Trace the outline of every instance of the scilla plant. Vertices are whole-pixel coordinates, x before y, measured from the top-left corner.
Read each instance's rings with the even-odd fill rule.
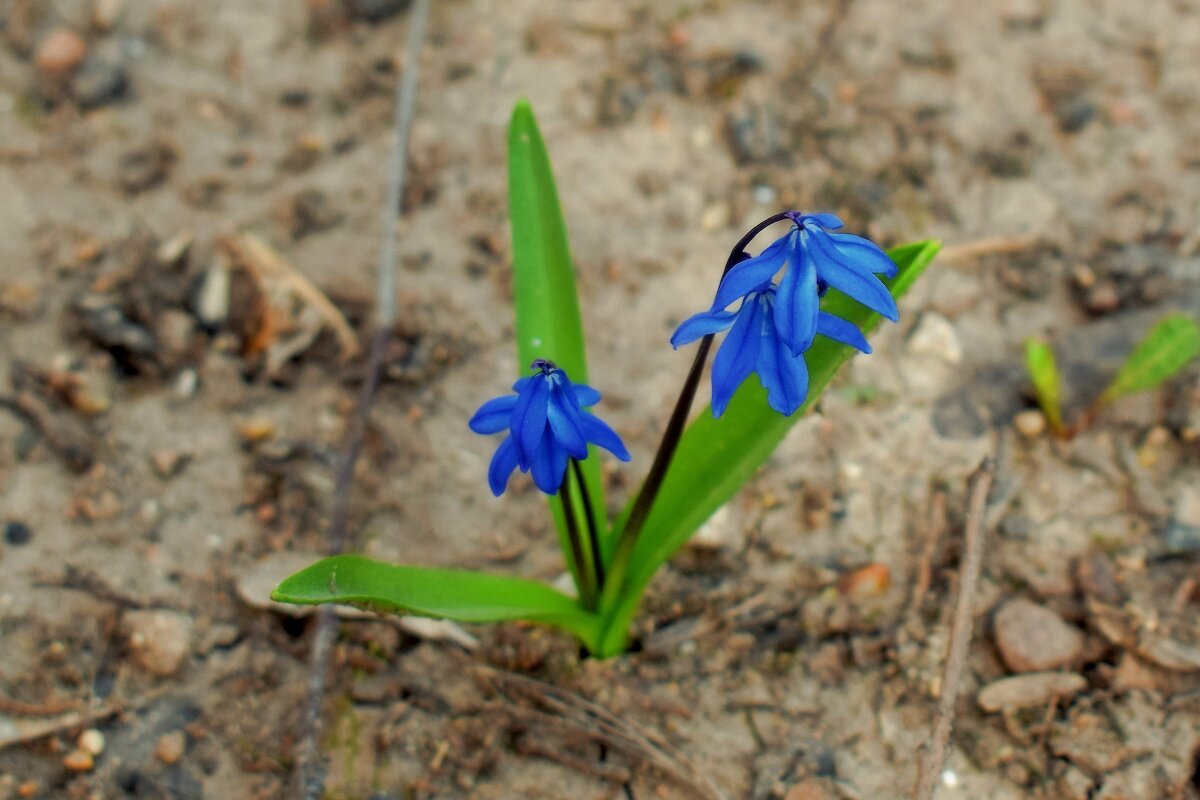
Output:
[[[577,590],[575,597],[536,581],[469,571],[381,563],[355,554],[327,558],[282,581],[273,599],[296,604],[342,603],[388,613],[415,614],[474,623],[525,620],[570,631],[594,656],[611,657],[627,649],[632,620],[656,571],[754,474],[853,352],[871,352],[865,336],[882,318],[899,319],[895,302],[929,265],[940,245],[929,240],[884,251],[862,237],[837,232],[843,222],[831,214],[778,213],[759,222],[737,242],[726,260],[712,306],[681,323],[670,342],[677,347],[700,342],[646,478],[630,503],[612,520],[608,519],[597,453],[600,448],[627,462],[630,455],[616,432],[591,411],[602,395],[589,384],[581,322],[567,238],[547,151],[528,102],[520,101],[513,110],[508,139],[509,193],[519,374],[511,393],[483,403],[468,425],[479,435],[503,434],[486,475],[493,494],[502,495],[514,470],[530,473],[537,488],[548,496],[565,562]],[[687,422],[715,335],[725,332],[711,368],[712,408]],[[786,232],[755,256],[746,252],[753,239],[767,228],[787,223]]]

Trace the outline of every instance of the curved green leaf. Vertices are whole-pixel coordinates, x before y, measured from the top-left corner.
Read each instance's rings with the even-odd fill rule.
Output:
[[[521,99],[513,108],[508,135],[508,183],[514,271],[514,296],[519,369],[523,376],[535,358],[549,359],[563,368],[574,383],[587,382],[585,347],[573,270],[566,230],[547,149],[528,100]],[[597,521],[603,542],[608,520],[603,518],[605,506],[598,459],[589,457],[581,466],[593,510],[602,517]],[[549,499],[556,522],[561,547],[577,587],[581,586],[579,567],[572,557],[561,499],[557,497]],[[582,497],[573,475],[569,474],[577,519],[585,519]],[[583,542],[585,560],[590,558],[587,540]]]
[[[1200,353],[1200,326],[1186,314],[1174,314],[1164,318],[1157,323],[1129,356],[1113,381],[1101,396],[1101,403],[1107,403],[1121,396],[1155,388],[1180,370]]]
[[[477,623],[522,620],[559,627],[573,634],[590,648],[595,645],[599,629],[599,617],[581,609],[575,600],[541,583],[528,580],[461,570],[427,568],[383,563],[359,555],[341,555],[324,559],[283,580],[270,596],[276,601],[304,605],[331,603],[351,605],[382,613],[401,613]]]
[[[735,394],[721,419],[713,419],[710,407],[701,412],[686,429],[635,548],[627,580],[616,606],[608,613],[599,655],[608,657],[623,650],[629,626],[643,592],[656,571],[719,507],[729,500],[767,459],[797,420],[815,403],[835,372],[857,351],[820,336],[806,355],[810,376],[810,389],[806,405],[787,418],[768,407],[765,391],[757,380],[747,380]],[[896,278],[885,281],[896,299],[906,292],[929,265],[942,245],[931,240],[897,247],[887,252],[899,268]],[[850,321],[867,332],[879,323],[881,316],[831,289],[822,304],[822,309]],[[619,529],[629,508],[614,527]]]

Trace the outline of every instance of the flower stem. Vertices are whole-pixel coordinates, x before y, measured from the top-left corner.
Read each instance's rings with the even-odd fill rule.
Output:
[[[620,533],[610,565],[608,591],[604,592],[605,606],[612,604],[620,595],[636,542],[660,489],[685,428],[687,420],[712,344],[714,334],[708,334],[703,338],[668,422],[651,467]],[[771,225],[790,218],[786,212],[780,212],[762,221],[749,230],[732,248],[722,273],[722,278],[737,264],[748,257],[744,250],[757,235]]]
[[[581,601],[587,610],[595,610],[597,606],[598,588],[593,575],[592,566],[584,556],[575,506],[571,496],[571,475],[564,476],[560,492],[572,555],[576,568],[575,573],[578,577],[578,587]],[[586,499],[586,488],[580,483],[582,493]]]
[[[597,519],[595,515],[579,461],[574,458],[570,459],[571,468],[579,487],[587,523],[587,530],[591,555],[594,580],[598,593],[603,591],[605,583],[605,572],[602,553],[600,547]]]

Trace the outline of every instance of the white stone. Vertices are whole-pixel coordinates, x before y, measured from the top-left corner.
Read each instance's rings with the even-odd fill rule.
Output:
[[[911,353],[934,356],[949,364],[956,365],[961,363],[963,355],[960,341],[952,323],[945,317],[935,312],[926,312],[909,338],[907,347]]]

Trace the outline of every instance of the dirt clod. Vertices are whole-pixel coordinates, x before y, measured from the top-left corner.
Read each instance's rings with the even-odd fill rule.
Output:
[[[1005,604],[996,615],[994,622],[994,632],[997,646],[1006,665],[1014,672],[1041,672],[1069,666],[1079,655],[1083,646],[1083,635],[1079,630],[1068,624],[1052,610],[1023,599],[1018,599]]]

